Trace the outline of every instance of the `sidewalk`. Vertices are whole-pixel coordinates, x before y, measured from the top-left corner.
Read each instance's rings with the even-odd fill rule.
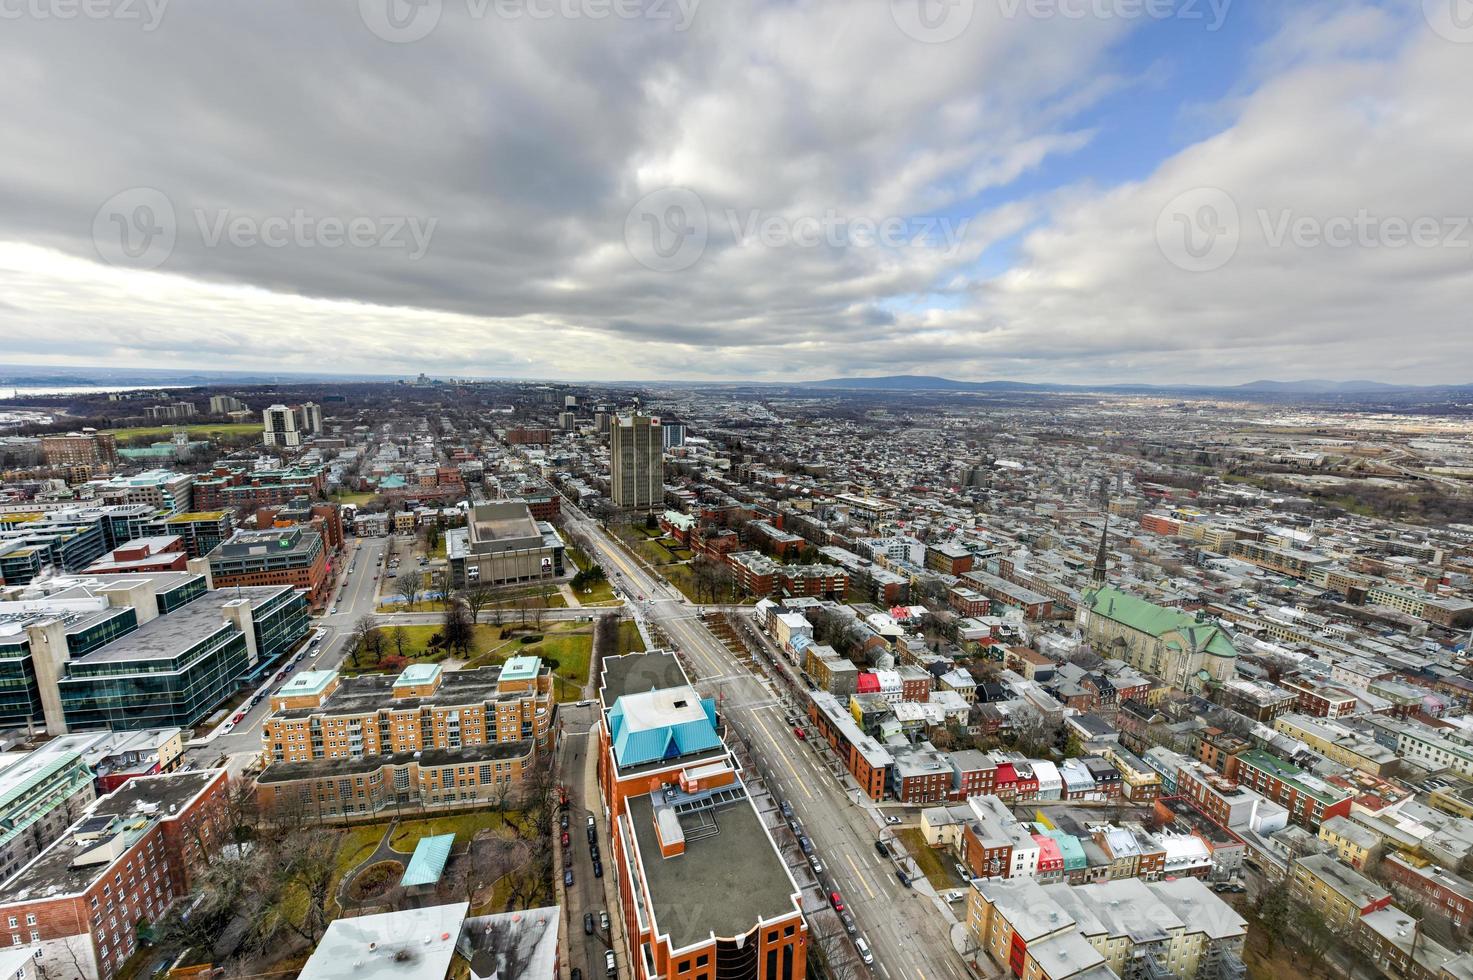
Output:
[[[585,737],[590,740],[589,749],[585,754],[584,776],[585,800],[594,816],[606,858],[604,875],[600,880],[603,886],[606,908],[610,918],[610,942],[615,953],[620,977],[635,977],[624,931],[623,913],[617,882],[620,869],[613,850],[611,829],[608,822],[597,777],[597,756],[594,750],[596,729],[592,729]]]

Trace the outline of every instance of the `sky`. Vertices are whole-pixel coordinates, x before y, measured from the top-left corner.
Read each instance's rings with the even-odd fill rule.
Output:
[[[795,380],[910,373],[979,381],[1238,383],[1267,377],[1465,384],[1473,268],[1472,4],[1464,0],[579,0],[5,0],[0,5],[4,151],[0,155],[0,337],[11,364],[626,380]]]

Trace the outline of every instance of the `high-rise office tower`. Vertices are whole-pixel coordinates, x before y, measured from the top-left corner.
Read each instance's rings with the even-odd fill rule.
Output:
[[[611,498],[614,506],[627,509],[652,508],[663,502],[663,460],[662,429],[659,418],[635,415],[615,419],[611,425]]]

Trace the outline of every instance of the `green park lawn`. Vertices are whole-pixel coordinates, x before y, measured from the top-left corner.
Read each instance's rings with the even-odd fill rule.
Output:
[[[209,423],[183,426],[187,434],[193,439],[232,438],[260,434],[264,427],[259,423]],[[115,436],[120,444],[129,444],[167,440],[172,437],[175,427],[171,426],[150,426],[103,430]]]

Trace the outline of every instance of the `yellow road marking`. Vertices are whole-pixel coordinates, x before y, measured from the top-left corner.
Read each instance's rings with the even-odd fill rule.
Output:
[[[845,854],[845,859],[851,866],[857,879],[868,895],[871,900],[875,899],[877,896],[850,855]]]

